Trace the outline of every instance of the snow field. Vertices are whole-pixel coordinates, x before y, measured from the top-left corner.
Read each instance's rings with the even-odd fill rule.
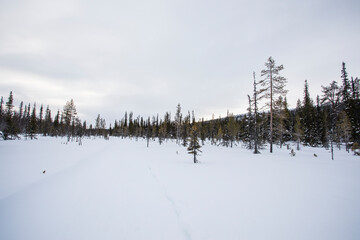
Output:
[[[192,164],[192,156],[186,153],[186,149],[169,141],[160,146],[155,142],[150,142],[150,147],[146,149],[146,141],[111,138],[109,142],[102,139],[84,139],[82,147],[74,143],[64,144],[65,138],[41,138],[35,141],[0,141],[0,239],[157,239],[335,239],[360,239],[360,158],[344,151],[336,151],[334,162],[326,149],[304,148],[291,158],[288,150],[275,148],[273,155],[264,150],[260,156],[240,147],[229,148],[207,145],[203,146],[199,164]]]

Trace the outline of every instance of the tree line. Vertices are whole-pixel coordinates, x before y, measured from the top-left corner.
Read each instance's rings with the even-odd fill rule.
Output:
[[[252,82],[254,91],[248,95],[248,110],[246,114],[236,115],[228,113],[226,117],[207,120],[201,119],[196,121],[194,112],[183,114],[180,104],[177,104],[174,119],[168,111],[161,118],[158,114],[150,117],[135,116],[133,112],[125,112],[124,116],[107,127],[105,119],[98,115],[93,125],[79,119],[74,101],[70,100],[64,106],[62,111],[58,110],[54,116],[49,108],[42,105],[37,109],[36,103],[25,105],[22,101],[16,111],[13,104],[13,93],[10,92],[7,102],[1,96],[0,105],[0,130],[5,140],[16,138],[20,133],[32,139],[40,134],[46,136],[66,136],[69,141],[75,139],[80,142],[83,137],[98,136],[106,138],[113,136],[124,138],[146,138],[148,147],[151,142],[157,141],[161,144],[170,139],[174,139],[179,145],[188,146],[190,142],[196,145],[195,137],[203,143],[208,140],[211,144],[231,147],[238,144],[243,144],[258,154],[265,144],[270,144],[270,152],[273,152],[273,143],[282,147],[286,142],[293,141],[298,142],[297,149],[302,144],[310,146],[320,146],[333,149],[333,147],[345,144],[347,150],[352,147],[358,149],[360,141],[360,110],[359,79],[353,77],[349,78],[345,63],[342,63],[340,78],[340,83],[333,81],[327,86],[322,86],[321,95],[316,96],[315,101],[310,97],[308,81],[304,81],[303,99],[298,99],[296,109],[289,109],[286,96],[287,92],[286,87],[287,79],[280,75],[284,65],[276,65],[275,60],[270,57],[265,64],[265,68],[260,73],[261,78],[258,82],[254,72]]]

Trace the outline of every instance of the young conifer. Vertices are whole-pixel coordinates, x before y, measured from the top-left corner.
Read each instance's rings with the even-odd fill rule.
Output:
[[[199,152],[203,152],[200,150],[201,146],[199,143],[198,138],[199,132],[198,134],[198,129],[196,125],[197,124],[194,124],[191,129],[190,134],[189,146],[187,149],[189,154],[192,154],[194,158],[194,163],[198,163],[198,161],[196,158],[197,155],[199,155]]]

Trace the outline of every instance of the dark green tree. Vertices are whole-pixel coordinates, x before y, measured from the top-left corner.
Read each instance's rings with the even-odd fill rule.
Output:
[[[194,163],[198,163],[197,156],[198,154],[199,156],[199,152],[203,152],[200,150],[201,146],[199,143],[198,138],[199,135],[197,126],[195,125],[197,124],[193,124],[193,125],[190,132],[189,146],[187,149],[189,154],[192,154],[193,156]]]
[[[8,101],[6,103],[5,121],[4,138],[5,140],[10,139],[11,139],[17,136],[17,130],[15,122],[15,116],[13,108],[14,108],[13,101],[13,95],[12,90],[9,95]]]
[[[315,146],[319,143],[320,139],[319,140],[316,131],[317,131],[315,123],[316,123],[315,118],[315,109],[313,101],[310,97],[307,80],[305,80],[303,105],[300,112],[301,112],[300,118],[301,120],[304,133],[304,142],[306,145]]]
[[[28,126],[28,133],[31,139],[35,138],[36,140],[36,135],[38,126],[37,125],[36,108],[36,104],[35,102],[33,108],[32,113],[30,118],[30,122]]]

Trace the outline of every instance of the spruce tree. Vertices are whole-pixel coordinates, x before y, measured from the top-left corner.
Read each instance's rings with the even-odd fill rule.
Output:
[[[246,122],[246,126],[243,138],[245,141],[248,149],[253,149],[253,143],[256,136],[254,135],[257,133],[254,133],[255,127],[254,121],[254,117],[252,113],[252,100],[250,96],[248,94],[248,105],[249,105],[247,109],[248,111],[246,118],[245,116]]]
[[[17,136],[17,130],[15,125],[14,116],[14,112],[13,107],[14,109],[13,100],[13,95],[12,90],[9,95],[8,101],[6,103],[6,110],[4,135],[4,139],[7,140],[7,139],[11,139],[16,136]]]
[[[72,99],[66,103],[63,109],[62,115],[61,116],[62,118],[61,123],[62,123],[64,127],[64,131],[68,136],[68,140],[70,140],[70,137],[72,133],[74,122],[74,121],[77,116],[76,106],[75,105],[73,99]]]
[[[316,134],[315,117],[315,110],[313,101],[310,97],[307,80],[305,80],[304,93],[303,106],[301,110],[301,118],[304,134],[304,143],[311,146],[315,146],[317,145],[319,141],[317,138]]]
[[[284,69],[283,65],[276,66],[275,61],[270,56],[265,64],[266,67],[267,68],[261,71],[261,76],[266,78],[259,81],[260,88],[258,93],[259,97],[259,100],[264,98],[269,99],[268,105],[270,112],[270,140],[269,138],[270,146],[270,153],[274,152],[273,151],[273,103],[277,96],[285,96],[288,91],[284,89],[287,82],[286,78],[279,75],[280,71]]]
[[[228,138],[230,142],[230,147],[233,147],[233,144],[236,139],[237,134],[238,130],[238,129],[235,118],[231,113],[230,116],[228,118],[227,126]]]
[[[41,103],[39,114],[39,122],[38,126],[39,132],[41,135],[43,132],[43,106]]]
[[[346,69],[344,61],[342,64],[341,76],[342,82],[341,96],[342,94],[342,101],[346,104],[347,104],[350,98],[350,89],[351,91],[350,83],[348,77],[348,75]]]
[[[51,134],[52,126],[51,110],[50,109],[48,104],[45,114],[45,117],[43,127],[43,135],[46,136]]]
[[[3,97],[1,97],[0,102],[0,131],[3,131],[5,126],[4,121],[4,113],[3,106],[4,100],[3,102]]]
[[[36,140],[35,134],[36,136],[37,130],[38,125],[37,127],[36,109],[36,104],[35,102],[33,108],[32,113],[30,118],[30,122],[28,126],[29,129],[28,130],[29,135],[31,139],[35,138]]]
[[[344,110],[339,115],[336,129],[337,131],[337,142],[340,146],[341,142],[343,142],[345,143],[346,151],[349,152],[349,143],[351,135],[351,124],[349,118]]]
[[[194,163],[198,163],[197,156],[198,154],[199,156],[199,152],[203,152],[200,150],[201,146],[199,143],[198,138],[199,132],[198,134],[198,129],[196,125],[197,124],[193,124],[193,125],[190,132],[189,147],[187,148],[188,152],[188,153],[193,155]]]
[[[181,119],[182,121],[181,108],[180,103],[177,105],[175,118],[176,132],[176,140],[177,144],[181,145],[180,144],[181,128]]]
[[[297,143],[297,149],[299,152],[300,148],[300,144],[301,140],[303,137],[304,133],[301,122],[300,118],[301,104],[300,100],[298,98],[297,104],[295,116],[294,132],[293,134]]]

